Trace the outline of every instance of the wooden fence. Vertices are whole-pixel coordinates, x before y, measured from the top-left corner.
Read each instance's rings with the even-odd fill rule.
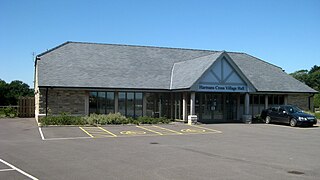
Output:
[[[34,117],[35,115],[35,98],[33,97],[20,97],[18,101],[18,116],[21,117]]]

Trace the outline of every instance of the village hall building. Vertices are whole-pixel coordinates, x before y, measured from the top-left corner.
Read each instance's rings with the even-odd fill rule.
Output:
[[[35,65],[35,89],[36,119],[41,116],[54,115],[65,112],[74,115],[88,115],[92,113],[105,114],[119,112],[125,116],[136,117],[140,116],[165,117],[172,119],[187,120],[188,115],[197,115],[198,121],[205,123],[226,122],[244,122],[250,120],[264,109],[272,105],[293,104],[305,110],[313,110],[313,97],[316,91],[287,74],[279,67],[245,53],[207,50],[143,46],[73,42],[67,42],[36,56]]]

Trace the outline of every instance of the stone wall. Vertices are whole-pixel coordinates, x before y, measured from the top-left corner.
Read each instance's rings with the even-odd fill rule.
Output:
[[[313,111],[313,97],[310,98],[310,110],[309,107],[309,97],[312,95],[308,94],[294,94],[290,95],[289,93],[288,98],[288,104],[293,105],[295,105],[304,110],[309,110]]]
[[[85,104],[85,100],[87,96],[87,95],[86,91],[82,90],[71,90],[51,89],[49,87],[48,92],[48,114],[57,115],[55,114],[60,114],[63,112],[69,113],[75,115],[85,115],[86,111]],[[39,110],[39,114],[45,114],[46,112],[45,107],[46,109],[46,89],[40,89]]]

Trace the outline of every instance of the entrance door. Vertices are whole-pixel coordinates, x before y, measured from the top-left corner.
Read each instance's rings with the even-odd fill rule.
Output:
[[[201,110],[200,121],[204,123],[211,123],[226,122],[230,122],[236,119],[237,109],[236,96],[232,94],[225,94],[219,93],[221,94],[213,93],[201,93],[199,97],[200,99],[201,97],[200,104]]]
[[[223,106],[222,95],[220,94],[205,93],[200,96],[201,99],[202,97],[202,103],[201,107],[202,111],[202,115],[201,117],[203,122],[207,123],[218,122],[223,120]]]
[[[232,121],[236,120],[237,116],[237,96],[234,94],[226,94],[225,97],[225,110],[224,112],[225,116],[225,120],[229,122]]]

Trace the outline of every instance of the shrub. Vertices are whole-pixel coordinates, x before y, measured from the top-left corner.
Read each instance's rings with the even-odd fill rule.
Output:
[[[127,124],[129,123],[127,118],[119,113],[109,113],[107,116],[106,114],[107,124]]]
[[[128,124],[129,122],[127,118],[119,113],[111,113],[107,115],[101,114],[91,114],[88,116],[84,117],[85,120],[88,124],[93,125],[98,125],[115,124]]]
[[[253,123],[262,123],[263,121],[263,120],[260,114],[256,115],[255,115],[252,120]]]
[[[316,118],[320,120],[320,112],[316,112],[315,114]]]
[[[65,113],[60,114],[62,115],[56,116],[49,116],[40,118],[39,121],[43,126],[50,125],[83,125],[87,124],[84,118],[79,116],[72,116]]]
[[[10,107],[5,107],[7,108],[0,109],[0,117],[8,117],[13,118],[18,116],[18,112],[17,109]]]

